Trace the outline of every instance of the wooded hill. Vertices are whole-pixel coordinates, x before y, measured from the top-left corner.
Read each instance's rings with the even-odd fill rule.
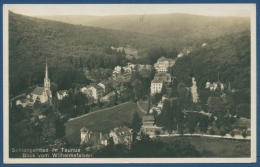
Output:
[[[218,82],[218,72],[220,82],[224,83],[225,89],[227,90],[229,82],[232,89],[238,90],[250,95],[250,78],[251,52],[250,35],[250,31],[245,31],[240,33],[231,34],[213,39],[209,41],[208,45],[194,49],[188,56],[184,56],[178,59],[175,65],[171,68],[172,75],[177,77],[182,82],[186,83],[186,85],[191,86],[191,77],[196,77],[197,85],[200,89],[204,89],[207,81],[212,82]]]
[[[92,58],[91,64],[107,64],[111,68],[117,65],[116,56],[107,54],[104,50],[105,50],[111,46],[122,46],[127,44],[131,45],[135,43],[141,47],[147,47],[150,45],[156,45],[159,41],[153,43],[154,37],[142,34],[96,28],[70,24],[30,17],[17,14],[10,11],[9,16],[9,71],[10,91],[16,93],[31,85],[36,84],[43,83],[45,62],[47,61],[49,67],[50,79],[56,83],[69,83],[66,85],[57,88],[62,89],[68,88],[73,83],[86,83],[77,70],[78,64],[82,67],[87,66],[80,60],[88,58]],[[107,60],[101,62],[101,59]],[[151,41],[146,43],[145,41]]]
[[[153,14],[149,15],[129,15],[106,16],[91,16],[87,15],[61,16],[38,16],[36,17],[52,20],[60,21],[73,24],[89,26],[98,27],[115,30],[122,30],[130,32],[136,32],[140,33],[147,34],[163,39],[167,38],[168,39],[172,38],[186,42],[193,42],[188,40],[206,39],[210,39],[232,33],[240,32],[250,28],[250,18],[244,17],[216,17],[196,15],[186,14]],[[143,22],[139,19],[143,16]]]

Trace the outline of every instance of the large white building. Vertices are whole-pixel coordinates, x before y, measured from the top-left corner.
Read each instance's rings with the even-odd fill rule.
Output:
[[[175,64],[175,60],[173,59],[167,59],[164,57],[159,58],[157,61],[158,62],[154,64],[154,66],[157,72],[167,73],[168,71],[168,67],[170,67],[174,65]]]
[[[156,78],[152,80],[151,83],[151,88],[150,86],[151,94],[153,94],[160,93],[162,89],[163,85],[163,80]]]

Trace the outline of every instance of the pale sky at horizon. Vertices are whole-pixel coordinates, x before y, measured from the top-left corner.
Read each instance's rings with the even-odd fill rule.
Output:
[[[159,14],[182,13],[193,14],[211,16],[226,16],[251,17],[251,11],[255,8],[255,4],[76,4],[68,5],[70,4],[62,5],[58,4],[44,5],[46,4],[40,5],[27,4],[17,5],[13,5],[4,5],[4,9],[10,10],[15,13],[31,16],[41,16],[64,15],[94,15],[98,16],[119,15],[132,15],[153,14]]]

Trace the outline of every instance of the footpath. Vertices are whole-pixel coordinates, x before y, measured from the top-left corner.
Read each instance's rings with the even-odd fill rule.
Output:
[[[138,101],[137,104],[139,108],[143,113],[147,114],[147,110],[146,112],[142,107],[141,108]]]
[[[212,135],[202,134],[204,135],[200,134],[182,134],[184,135],[178,134],[167,134],[163,135],[155,135],[161,137],[165,137],[180,136],[185,136],[196,137],[196,136],[200,137],[204,137],[217,138],[230,139],[245,140],[251,140],[251,136],[248,136],[245,138],[244,139],[242,135],[235,135],[234,137],[230,136],[232,135],[226,134],[226,136],[223,136],[223,137],[219,135]]]

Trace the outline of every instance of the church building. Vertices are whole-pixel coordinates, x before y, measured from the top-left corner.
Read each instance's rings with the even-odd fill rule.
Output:
[[[50,79],[48,77],[48,71],[47,62],[46,64],[46,68],[44,82],[44,87],[40,87],[38,86],[35,88],[31,94],[32,94],[32,98],[34,102],[37,100],[38,100],[42,103],[48,102],[48,101],[52,99],[52,93],[50,87]]]

